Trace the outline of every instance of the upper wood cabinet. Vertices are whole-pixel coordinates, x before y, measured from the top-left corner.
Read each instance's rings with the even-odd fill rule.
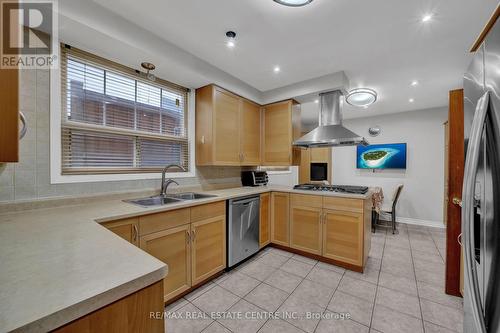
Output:
[[[139,245],[138,219],[139,218],[131,218],[115,221],[103,223],[101,224],[108,229],[122,238],[133,244],[137,246]]]
[[[249,166],[260,165],[260,106],[214,85],[210,85],[196,90],[196,164],[201,166],[205,165],[238,166],[242,165]]]
[[[300,104],[291,100],[285,101],[263,106],[262,154],[261,163],[266,166],[279,166],[300,165],[300,149],[293,147],[293,140],[300,138]]]
[[[289,197],[290,197],[289,193],[279,192],[273,192],[271,196],[271,242],[275,243],[279,245],[289,246]]]
[[[260,195],[260,209],[259,232],[259,243],[261,248],[269,244],[271,240],[271,228],[270,217],[271,209],[270,205],[271,197],[270,193],[265,193]]]
[[[0,69],[0,163],[9,162],[19,162],[19,74],[17,69]]]
[[[299,169],[299,184],[315,182],[311,178],[311,163],[327,163],[327,181],[331,184],[332,176],[332,152],[331,148],[310,148],[306,149],[301,149],[301,155]]]

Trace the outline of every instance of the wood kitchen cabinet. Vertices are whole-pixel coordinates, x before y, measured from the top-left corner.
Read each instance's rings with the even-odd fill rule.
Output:
[[[260,106],[252,102],[214,85],[210,85],[196,90],[196,164],[200,166],[208,165],[231,166],[256,166],[260,164]]]
[[[290,247],[313,254],[321,255],[322,251],[322,203],[323,199],[321,196],[309,195],[299,195],[293,194],[290,199],[291,203],[290,214]]]
[[[271,242],[276,244],[285,246],[289,246],[289,197],[290,197],[289,193],[279,192],[272,192],[271,197]]]
[[[279,166],[300,165],[300,149],[292,147],[293,141],[300,137],[300,104],[291,100],[285,101],[264,106],[262,113],[263,120],[262,124],[263,128],[262,133],[262,153],[261,164],[267,166]]]
[[[185,225],[153,233],[140,237],[140,245],[141,249],[168,265],[168,273],[164,280],[164,302],[191,288],[191,238],[190,233],[191,227],[189,223]]]
[[[260,207],[259,242],[260,248],[261,248],[269,244],[271,240],[271,225],[270,221],[271,217],[271,206],[270,208],[271,202],[271,197],[270,193],[265,193],[260,195]]]
[[[19,73],[18,69],[0,69],[0,163],[11,162],[19,162]]]
[[[138,219],[139,218],[129,218],[131,219],[126,219],[115,221],[103,223],[101,224],[105,227],[122,238],[133,244],[137,246],[139,245]]]

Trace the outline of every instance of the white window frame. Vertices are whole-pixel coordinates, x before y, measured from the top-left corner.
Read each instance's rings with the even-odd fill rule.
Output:
[[[147,173],[106,174],[62,175],[62,160],[61,141],[62,137],[61,116],[61,92],[61,68],[50,69],[50,171],[51,184],[77,183],[94,182],[117,181],[154,179],[161,179],[161,172]],[[189,162],[189,172],[174,172],[165,174],[169,178],[189,178],[196,177],[195,164],[195,144],[194,140],[195,126],[195,89],[190,89],[188,94],[187,115]],[[56,55],[59,60],[61,56],[59,47]]]

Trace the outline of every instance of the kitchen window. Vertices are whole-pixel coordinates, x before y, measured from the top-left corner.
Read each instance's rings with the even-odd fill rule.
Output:
[[[61,175],[79,175],[145,173],[158,173],[166,164],[179,164],[189,171],[190,165],[190,146],[188,138],[188,89],[158,78],[151,80],[143,73],[64,44],[61,47],[61,111]]]

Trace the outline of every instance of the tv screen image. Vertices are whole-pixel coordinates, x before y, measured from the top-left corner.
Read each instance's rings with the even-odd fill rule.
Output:
[[[407,151],[407,147],[406,143],[398,143],[394,144],[380,144],[364,146],[357,146],[357,169],[406,169]]]

